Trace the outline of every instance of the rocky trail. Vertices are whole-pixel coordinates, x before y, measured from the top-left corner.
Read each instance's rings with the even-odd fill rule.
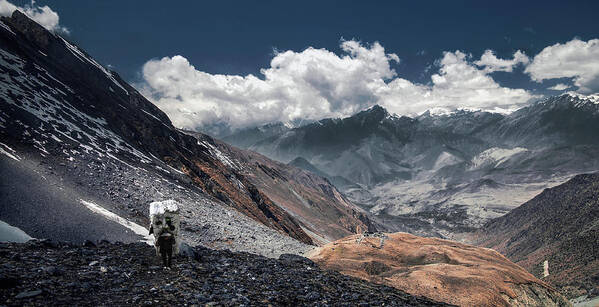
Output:
[[[277,259],[273,259],[242,252],[219,251],[200,247],[186,249],[187,257],[181,256],[176,259],[171,269],[162,268],[153,248],[143,243],[124,244],[101,241],[97,243],[87,242],[82,245],[49,241],[34,240],[23,244],[0,244],[0,305],[19,306],[79,305],[84,306],[156,305],[227,306],[308,305],[329,306],[440,306],[444,305],[421,297],[416,297],[390,287],[374,284],[334,272],[322,270],[307,258],[286,254]]]

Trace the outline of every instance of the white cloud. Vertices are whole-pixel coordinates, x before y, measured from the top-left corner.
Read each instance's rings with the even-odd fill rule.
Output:
[[[486,110],[503,113],[517,108],[536,96],[523,89],[513,89],[500,86],[492,77],[488,75],[489,71],[479,69],[468,61],[468,56],[460,51],[445,52],[443,57],[439,62],[440,68],[438,73],[431,76],[432,84],[426,85],[416,84],[404,79],[398,78],[389,83],[384,89],[385,93],[380,93],[382,104],[392,111],[402,114],[410,114],[419,113],[432,108],[444,108],[448,109],[465,108]]]
[[[560,91],[570,88],[570,86],[562,83],[560,83],[546,89]]]
[[[439,72],[432,76],[430,84],[417,84],[397,76],[397,72],[392,67],[392,62],[401,62],[397,55],[388,52],[378,43],[366,46],[356,41],[343,41],[340,46],[344,53],[339,55],[324,49],[308,48],[300,52],[291,51],[277,52],[272,59],[269,67],[261,70],[262,78],[251,75],[243,76],[210,74],[197,69],[181,56],[168,57],[148,61],[143,68],[144,83],[140,90],[166,112],[177,127],[194,128],[224,123],[234,128],[256,125],[276,121],[288,122],[298,119],[320,119],[326,117],[347,116],[375,104],[381,104],[393,113],[413,115],[434,107],[455,108],[475,108],[500,111],[524,104],[533,97],[527,90],[502,87],[489,76],[489,71],[477,68],[463,52],[446,52],[438,62]]]
[[[519,50],[513,54],[513,59],[509,60],[497,58],[492,50],[486,50],[481,57],[480,60],[473,62],[478,66],[484,66],[485,71],[490,72],[501,71],[508,72],[512,72],[514,67],[519,64],[523,64],[525,65],[529,63],[529,59],[524,53]]]
[[[40,7],[35,5],[35,1],[32,0],[30,4],[23,7],[18,7],[14,5],[6,0],[0,0],[0,16],[9,16],[17,9],[24,13],[29,17],[47,29],[53,31],[57,31],[69,34],[69,30],[65,27],[59,25],[59,15],[48,6],[44,6]]]
[[[574,39],[566,43],[562,44],[559,43],[545,48],[538,54],[534,58],[531,64],[527,66],[525,71],[530,75],[531,79],[537,82],[541,82],[546,79],[563,78],[573,78],[574,85],[578,87],[578,91],[582,93],[593,93],[599,91],[599,39],[590,40],[586,42],[578,39]]]

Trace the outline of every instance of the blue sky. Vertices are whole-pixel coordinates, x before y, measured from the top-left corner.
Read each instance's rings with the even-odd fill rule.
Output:
[[[599,22],[596,14],[599,10],[599,1],[456,1],[382,1],[375,5],[368,1],[177,1],[110,1],[38,1],[38,5],[48,5],[59,13],[62,24],[71,30],[71,39],[105,64],[111,64],[129,81],[134,81],[146,61],[152,58],[181,54],[197,67],[206,72],[228,74],[258,74],[260,68],[267,66],[272,56],[272,49],[299,51],[310,46],[337,51],[340,38],[350,39],[354,38],[366,42],[380,41],[386,49],[399,55],[404,61],[399,68],[412,78],[419,78],[423,69],[447,50],[460,50],[479,55],[487,49],[495,50],[499,56],[506,56],[519,49],[533,55],[548,45],[568,41],[575,37],[588,40],[599,36]],[[12,1],[24,5],[30,1]],[[416,54],[422,51],[426,52],[423,57]]]
[[[514,93],[492,103],[473,102],[460,105],[455,103],[439,104],[442,108],[468,107],[513,108],[543,96],[560,93],[547,88],[560,84],[571,86],[568,90],[584,89],[587,94],[596,91],[593,71],[574,72],[566,76],[550,73],[551,66],[538,66],[535,74],[524,70],[544,48],[578,39],[594,54],[596,47],[590,40],[599,38],[599,1],[296,1],[45,1],[39,0],[33,5],[41,7],[47,5],[60,16],[60,25],[68,29],[67,37],[105,65],[109,65],[128,81],[134,83],[173,118],[176,112],[199,115],[203,118],[173,121],[187,127],[234,121],[247,125],[274,120],[290,120],[297,117],[342,116],[377,102],[399,113],[417,113],[448,97],[422,88],[421,93],[433,93],[439,98],[414,109],[404,106],[421,101],[412,92],[382,99],[381,92],[356,92],[357,100],[348,98],[351,93],[337,96],[351,80],[333,81],[323,72],[327,87],[336,87],[333,95],[311,85],[309,89],[299,88],[298,92],[314,91],[323,94],[313,99],[329,105],[309,111],[299,110],[308,103],[304,100],[288,103],[290,98],[276,100],[282,93],[269,84],[270,97],[262,92],[237,103],[228,101],[227,110],[219,110],[220,102],[205,94],[213,90],[203,85],[193,89],[182,89],[182,84],[156,85],[156,79],[174,66],[174,56],[181,55],[187,63],[178,62],[177,67],[192,67],[195,72],[185,75],[201,82],[202,74],[212,78],[216,75],[253,75],[260,79],[266,78],[260,70],[272,68],[271,62],[278,52],[291,51],[299,55],[309,47],[330,52],[341,57],[352,52],[342,48],[343,41],[354,41],[372,52],[374,42],[379,42],[384,49],[382,56],[394,54],[400,59],[399,63],[387,56],[391,76],[385,67],[379,69],[374,81],[363,86],[370,88],[380,79],[388,83],[397,78],[425,87],[434,85],[433,74],[441,75],[446,52],[451,52],[459,58],[458,50],[465,55],[463,61],[476,68],[487,69],[486,75],[502,88],[526,90],[526,95]],[[492,69],[474,64],[486,50],[491,50],[496,58],[510,60],[519,49],[530,61],[513,64],[510,68]],[[225,118],[229,109],[235,114],[269,112],[274,116],[249,115],[250,119]],[[144,64],[165,58],[171,61],[144,71]],[[20,7],[32,4],[28,1],[10,1]],[[251,103],[258,103],[250,113],[242,107]],[[290,75],[278,73],[272,76],[283,79]],[[207,116],[216,117],[217,121],[205,122]],[[229,91],[220,84],[215,91]],[[575,86],[577,75],[582,86]],[[596,57],[587,59],[595,65]],[[179,88],[181,93],[173,92],[171,88]],[[203,90],[201,95],[188,95]],[[571,49],[581,45],[570,44]],[[265,99],[262,104],[255,99]]]

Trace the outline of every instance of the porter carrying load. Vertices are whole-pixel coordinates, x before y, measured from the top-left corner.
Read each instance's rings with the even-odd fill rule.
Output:
[[[180,222],[179,209],[176,202],[173,200],[168,200],[164,201],[150,203],[150,220],[151,224],[150,229],[150,234],[154,234],[155,242],[154,240],[157,256],[162,258],[164,266],[170,267],[173,254],[177,254],[179,249],[180,239],[179,235],[180,227]]]

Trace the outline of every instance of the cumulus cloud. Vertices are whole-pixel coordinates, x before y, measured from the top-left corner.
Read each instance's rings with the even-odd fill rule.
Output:
[[[416,84],[402,78],[398,78],[388,83],[387,87],[381,88],[379,95],[383,105],[400,114],[412,114],[435,108],[452,109],[460,108],[488,110],[505,113],[515,109],[532,99],[534,95],[523,89],[513,89],[500,86],[489,74],[489,70],[479,69],[472,63],[468,61],[469,56],[459,50],[454,52],[445,52],[439,63],[440,67],[438,73],[431,76],[431,84],[424,85]]]
[[[486,72],[490,72],[501,71],[508,72],[512,72],[514,67],[519,64],[523,64],[525,65],[529,63],[529,59],[524,53],[519,50],[514,53],[512,60],[501,59],[497,58],[492,50],[486,50],[481,57],[480,60],[473,62],[478,66],[483,66]]]
[[[590,40],[586,42],[578,39],[574,39],[563,44],[559,43],[545,48],[533,58],[532,62],[527,67],[525,72],[529,74],[532,80],[540,83],[544,80],[558,78],[573,78],[574,85],[578,87],[578,91],[582,93],[594,93],[599,91],[599,39]]]
[[[560,91],[570,88],[570,86],[562,83],[560,83],[546,89]]]
[[[32,0],[30,4],[23,7],[18,7],[14,5],[6,0],[0,0],[0,16],[9,16],[17,9],[24,13],[29,17],[47,29],[53,31],[63,32],[68,34],[69,30],[65,27],[59,25],[59,16],[57,12],[53,11],[50,7],[46,6],[39,7],[35,5],[35,1]]]
[[[525,90],[502,87],[489,76],[490,70],[480,69],[470,61],[469,56],[459,51],[445,53],[438,62],[438,71],[427,84],[417,84],[398,76],[392,65],[401,61],[396,54],[386,52],[380,43],[366,45],[353,41],[341,41],[342,55],[323,49],[308,48],[300,52],[288,51],[275,53],[269,67],[261,70],[262,77],[251,75],[243,76],[210,74],[197,69],[183,56],[166,57],[148,61],[143,67],[144,84],[139,89],[169,116],[176,126],[193,129],[223,123],[233,128],[243,127],[278,121],[286,122],[301,119],[316,119],[347,116],[378,103],[396,114],[413,115],[434,107],[442,107],[451,109],[468,107],[490,110],[510,109],[523,104],[535,96]]]

